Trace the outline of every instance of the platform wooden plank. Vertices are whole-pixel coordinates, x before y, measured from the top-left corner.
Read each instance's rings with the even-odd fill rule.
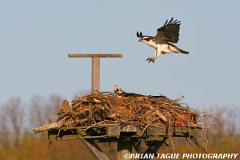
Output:
[[[78,135],[84,138],[85,139],[103,139],[105,140],[115,138],[113,139],[117,139],[121,136],[119,135],[128,134],[130,137],[135,138],[140,137],[143,135],[143,131],[132,126],[132,125],[121,127],[118,125],[111,125],[107,126],[101,126],[83,127],[63,128],[52,128],[48,130],[48,136],[50,141],[55,141],[64,137],[64,136],[73,135]],[[195,136],[197,133],[199,129],[192,129],[188,128],[174,127],[171,137],[188,137]],[[155,128],[151,127],[148,131],[148,135],[149,139],[161,139],[164,137],[168,137],[169,135],[167,128]],[[100,131],[100,135],[99,133],[98,131]]]

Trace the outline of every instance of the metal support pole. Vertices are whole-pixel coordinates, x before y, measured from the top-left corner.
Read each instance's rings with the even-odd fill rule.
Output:
[[[130,141],[123,139],[119,139],[117,146],[117,160],[131,160],[130,156],[132,152],[132,145],[131,141]]]
[[[159,149],[165,142],[167,138],[165,137],[164,136],[163,140],[157,140],[153,141],[151,145],[149,147],[145,152],[144,155],[151,154],[156,154]],[[139,160],[148,160],[148,158],[142,158]]]
[[[92,88],[91,86],[92,90],[92,93],[96,93],[96,92],[100,91],[100,58],[92,58]]]

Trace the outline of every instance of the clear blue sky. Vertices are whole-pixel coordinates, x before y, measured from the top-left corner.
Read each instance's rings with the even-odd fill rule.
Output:
[[[66,57],[69,52],[90,53],[124,53],[124,59],[108,59],[102,60],[101,81],[101,87],[103,91],[108,91],[113,89],[114,84],[119,84],[126,91],[148,94],[162,94],[174,98],[184,95],[186,103],[198,106],[217,104],[240,104],[240,46],[239,42],[240,30],[239,11],[240,1],[222,1],[216,0],[194,1],[190,0],[182,1],[165,1],[155,0],[151,1],[127,0],[116,1],[96,0],[87,1],[71,0],[41,0],[37,1],[27,0],[13,0],[5,1],[1,0],[0,5],[0,18],[1,22],[0,29],[0,103],[11,97],[19,96],[27,101],[35,94],[46,96],[56,93],[70,100],[78,93],[90,90],[90,60],[84,59],[70,59]],[[190,52],[190,55],[168,55],[160,57],[155,64],[146,64],[145,59],[155,53],[152,49],[138,42],[135,34],[137,30],[141,31],[145,34],[155,35],[156,29],[164,23],[166,19],[174,17],[182,21],[178,46]]]

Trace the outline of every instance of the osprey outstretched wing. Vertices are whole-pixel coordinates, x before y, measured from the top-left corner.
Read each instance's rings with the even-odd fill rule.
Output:
[[[155,49],[156,51],[155,56],[151,57],[150,57],[146,60],[149,62],[154,62],[161,54],[172,53],[179,53],[188,54],[189,52],[183,50],[174,45],[173,44],[173,43],[177,43],[179,39],[179,33],[181,22],[172,18],[168,21],[167,19],[163,26],[157,29],[157,33],[155,37],[143,35],[142,32],[137,32],[137,37],[138,37],[140,42],[142,42]]]
[[[157,30],[158,32],[156,36],[155,35],[156,42],[162,43],[166,42],[177,43],[179,39],[179,35],[180,23],[181,25],[180,21],[175,20],[174,22],[172,17],[168,23],[168,20],[166,20],[165,24]]]

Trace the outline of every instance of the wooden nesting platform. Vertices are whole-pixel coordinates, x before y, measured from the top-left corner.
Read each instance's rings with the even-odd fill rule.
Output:
[[[202,130],[198,117],[199,113],[191,109],[187,106],[182,105],[178,100],[172,100],[164,96],[155,96],[124,92],[120,88],[120,92],[110,93],[112,92],[101,92],[78,97],[72,100],[71,104],[65,99],[58,114],[58,118],[56,122],[35,128],[33,131],[36,133],[48,131],[48,135],[49,143],[60,140],[81,140],[92,152],[98,159],[105,160],[109,160],[105,154],[101,151],[96,143],[99,142],[110,142],[117,143],[117,160],[126,160],[124,155],[133,153],[133,147],[139,153],[156,153],[161,146],[166,143],[167,138],[178,137],[192,138],[193,137],[199,137]],[[148,149],[143,151],[139,150],[142,141],[146,146],[147,144]]]
[[[49,142],[60,140],[68,139],[68,136],[72,135],[76,135],[81,138],[88,140],[90,139],[94,140],[105,141],[116,141],[122,137],[120,136],[128,137],[134,139],[139,139],[143,138],[148,141],[158,140],[160,141],[170,136],[175,137],[192,137],[197,135],[200,129],[195,128],[193,129],[189,128],[177,127],[172,127],[172,129],[171,134],[167,127],[159,128],[150,127],[143,131],[132,125],[127,125],[123,127],[120,127],[120,125],[105,125],[103,126],[96,126],[82,127],[60,128],[52,128],[47,130],[48,134]]]

